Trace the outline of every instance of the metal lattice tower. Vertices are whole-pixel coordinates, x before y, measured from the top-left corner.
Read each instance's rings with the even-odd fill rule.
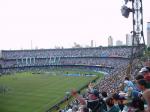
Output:
[[[143,30],[143,13],[142,0],[132,0],[132,14],[133,18],[132,16],[133,22],[133,30],[132,34],[133,38],[132,43],[132,48],[130,62],[130,68],[131,66],[130,70],[130,74],[132,74],[133,68],[134,64],[133,66],[133,61],[135,58],[139,58],[139,55],[141,51],[139,50],[141,47],[141,45],[145,46],[145,42]],[[141,61],[137,62],[142,66],[142,62]],[[134,51],[138,51],[140,51],[135,54]]]
[[[143,30],[143,11],[142,0],[123,0],[125,1],[125,5],[123,6],[122,7],[121,11],[123,16],[127,18],[128,18],[130,12],[132,12],[133,29],[131,32],[132,34],[132,47],[130,61],[129,67],[128,69],[129,73],[126,74],[132,74],[133,61],[135,58],[139,58],[140,54],[143,51],[139,49],[141,49],[141,46],[145,46],[145,42]],[[132,8],[128,8],[127,5],[128,2],[132,2]],[[137,52],[135,54],[135,51],[139,51]]]
[[[144,44],[145,46],[145,42],[143,30],[143,13],[142,0],[132,0],[132,8],[133,22],[133,38],[132,45],[135,46],[135,45],[139,46],[140,44]]]

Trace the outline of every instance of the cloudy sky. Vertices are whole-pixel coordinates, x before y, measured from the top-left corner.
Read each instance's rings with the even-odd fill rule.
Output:
[[[5,49],[24,49],[37,48],[54,48],[55,46],[72,47],[75,42],[83,46],[90,45],[90,41],[94,39],[94,44],[97,46],[104,45],[102,46],[107,46],[107,38],[111,35],[114,39],[114,41],[121,40],[125,43],[125,34],[130,32],[132,29],[132,15],[127,19],[122,16],[120,9],[123,4],[123,0],[0,0],[0,50]],[[146,24],[150,19],[150,13],[147,11],[150,11],[150,0],[143,0],[144,24],[145,40],[146,38]],[[31,45],[32,42],[32,47]]]

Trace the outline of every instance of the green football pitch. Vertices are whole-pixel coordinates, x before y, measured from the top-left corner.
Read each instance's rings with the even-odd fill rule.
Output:
[[[50,108],[50,107],[58,102],[65,97],[67,91],[69,91],[73,89],[77,89],[81,88],[81,87],[94,79],[96,77],[85,77],[81,76],[79,77],[67,76],[63,76],[64,73],[62,72],[54,71],[56,72],[37,74],[33,74],[29,72],[13,74],[14,75],[5,75],[0,77],[0,112],[44,112]]]

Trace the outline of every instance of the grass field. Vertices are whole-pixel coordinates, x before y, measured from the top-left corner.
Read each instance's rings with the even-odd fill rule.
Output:
[[[59,71],[55,71],[51,73],[41,74],[34,74],[27,72],[25,73],[21,73],[10,75],[0,77],[0,87],[6,89],[6,92],[0,93],[0,112],[44,112],[63,98],[64,98],[66,92],[69,91],[74,88],[78,89],[79,88],[86,84],[86,83],[90,81],[95,77],[69,77],[61,75],[58,74],[63,74],[63,73]]]

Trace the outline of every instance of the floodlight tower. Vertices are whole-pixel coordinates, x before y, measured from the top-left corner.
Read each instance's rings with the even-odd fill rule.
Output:
[[[132,67],[133,59],[138,56],[138,53],[142,52],[138,50],[140,49],[139,48],[141,47],[141,45],[145,46],[145,42],[143,30],[143,11],[142,0],[124,0],[125,4],[122,6],[121,11],[122,15],[126,18],[128,18],[131,11],[132,13],[133,29],[131,32],[132,32],[132,47],[130,61],[130,75],[132,71]],[[130,3],[128,2],[132,3],[132,7],[130,9],[127,5]],[[134,53],[136,52],[134,51],[139,51],[139,52]]]

